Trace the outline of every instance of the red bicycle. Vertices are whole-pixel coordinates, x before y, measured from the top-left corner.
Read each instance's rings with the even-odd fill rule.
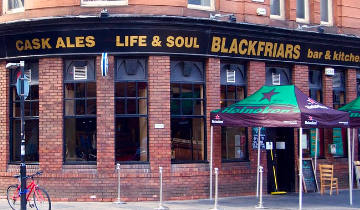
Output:
[[[40,171],[39,171],[34,174],[25,177],[25,179],[31,178],[32,181],[30,183],[26,188],[24,193],[26,193],[26,199],[28,204],[30,208],[34,208],[34,207],[38,210],[51,210],[51,203],[50,198],[47,192],[36,184],[33,177],[41,175],[44,172]],[[21,200],[20,196],[21,196],[20,186],[21,185],[18,184],[14,185],[10,185],[7,189],[7,199],[10,206],[13,210],[20,210],[21,206]],[[20,175],[15,175],[14,178],[18,178],[20,184]]]

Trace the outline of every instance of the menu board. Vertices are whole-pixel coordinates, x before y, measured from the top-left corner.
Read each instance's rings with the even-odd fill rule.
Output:
[[[317,187],[317,182],[315,178],[312,161],[309,157],[308,159],[303,159],[302,165],[303,167],[303,175],[304,191],[307,192],[316,192],[318,188]]]

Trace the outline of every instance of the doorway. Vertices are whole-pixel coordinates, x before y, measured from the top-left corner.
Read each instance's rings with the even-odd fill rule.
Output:
[[[276,176],[277,191],[294,192],[295,190],[295,172],[294,149],[294,129],[282,127],[283,128],[266,128],[266,142],[272,142],[272,150],[267,150],[267,156],[268,178],[268,193],[276,192],[275,177]],[[275,176],[274,175],[274,169],[275,171]]]

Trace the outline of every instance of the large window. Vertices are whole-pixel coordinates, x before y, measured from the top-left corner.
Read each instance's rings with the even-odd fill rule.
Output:
[[[224,108],[245,98],[246,94],[246,73],[243,65],[235,64],[229,64],[225,63],[221,65],[221,107]],[[248,160],[248,149],[247,132],[247,128],[243,127],[222,127],[222,138],[221,143],[222,153],[222,160],[227,161],[235,161]]]
[[[25,61],[25,76],[28,78],[30,87],[28,96],[25,100],[24,107],[25,129],[25,160],[29,162],[39,162],[39,93],[38,70],[38,62]],[[20,69],[15,70],[11,70],[10,73],[10,162],[20,162],[21,129],[20,110],[20,98],[17,94],[16,87],[17,80],[21,77]]]
[[[332,0],[321,0],[320,5],[320,9],[321,23],[323,24],[332,25]]]
[[[7,13],[20,12],[24,11],[24,0],[4,0],[3,2],[4,6],[3,9],[4,7],[4,12]]]
[[[170,97],[171,115],[171,136],[172,162],[183,162],[202,161],[206,159],[206,151],[205,147],[206,143],[205,126],[205,91],[204,64],[201,62],[175,60],[171,60],[171,93]]]
[[[83,60],[65,60],[64,77],[64,137],[65,141],[64,148],[65,163],[95,164],[97,157],[96,117],[96,91],[95,68],[95,64],[94,59],[85,59]]]
[[[271,18],[284,19],[285,17],[285,9],[284,0],[270,0],[270,16]]]
[[[81,0],[81,5],[84,6],[105,6],[122,5],[126,5],[128,4],[128,0]]]
[[[188,7],[193,9],[208,10],[214,10],[214,0],[188,0]]]
[[[346,100],[345,96],[346,94],[345,89],[346,91],[345,80],[345,72],[341,70],[335,70],[335,73],[333,77],[333,109],[337,109],[345,105]],[[343,157],[347,155],[347,136],[346,129],[344,128],[334,128],[333,131],[333,140],[332,144],[329,145],[329,153],[337,157]]]
[[[299,22],[305,22],[305,23],[309,22],[309,0],[296,0],[296,21]]]
[[[116,128],[115,151],[116,161],[148,161],[148,140],[147,95],[147,70],[146,59],[130,58],[123,59],[122,57],[116,60],[115,91]]]
[[[322,103],[322,74],[321,70],[311,70],[313,69],[309,70],[309,96],[319,102]]]

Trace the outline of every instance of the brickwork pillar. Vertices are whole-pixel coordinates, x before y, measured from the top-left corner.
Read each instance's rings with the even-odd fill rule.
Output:
[[[63,60],[60,58],[45,58],[39,60],[39,161],[40,169],[46,171],[57,171],[62,169],[63,155]]]
[[[265,85],[266,78],[265,75],[265,62],[253,61],[249,61],[247,65],[247,87],[248,91],[247,92],[247,96],[249,96],[255,92],[264,85]]]
[[[308,66],[302,65],[294,65],[292,71],[292,83],[304,93],[304,94],[309,95],[309,70]],[[294,157],[295,163],[294,161],[295,167],[295,172],[294,170],[295,176],[295,181],[296,191],[298,191],[298,177],[299,179],[298,172],[298,166],[299,166],[298,162],[299,157],[298,153],[299,149],[299,130],[298,128],[294,128]]]
[[[266,73],[265,69],[266,65],[265,62],[255,61],[249,61],[247,65],[247,96],[250,96],[264,85],[265,85],[266,77]],[[252,146],[252,129],[250,126],[248,129],[248,143],[249,157],[251,168],[253,168],[253,174],[252,176],[255,181],[253,182],[256,183],[257,161],[257,149],[253,149]],[[267,186],[267,161],[266,152],[265,150],[261,150],[260,159],[261,159],[260,166],[261,164],[264,168],[263,178],[264,184],[263,186]],[[254,187],[255,191],[256,189],[255,185]],[[266,187],[262,188],[266,190]]]
[[[207,129],[207,158],[210,163],[211,147],[211,136],[210,115],[210,111],[221,108],[220,103],[220,59],[216,58],[209,58],[206,63],[206,102],[207,108],[206,106]],[[214,126],[213,133],[213,168],[217,167],[220,168],[221,166],[221,126]]]
[[[309,79],[308,81],[309,74],[309,70],[308,66],[302,65],[294,65],[292,71],[293,72],[292,76],[292,83],[304,93],[304,94],[309,95]]]
[[[331,76],[327,76],[323,74],[322,80],[323,82],[323,104],[330,107],[333,107],[333,81]],[[333,156],[329,153],[328,149],[328,145],[332,143],[332,129],[324,129],[324,154],[326,159],[330,159],[331,161],[333,160]]]
[[[158,167],[162,165],[164,176],[169,176],[171,164],[171,135],[170,102],[170,56],[150,56],[148,63],[148,84],[149,88],[148,101],[149,107],[148,111],[149,133],[149,149],[150,165],[152,173],[158,173]],[[164,128],[155,128],[155,124],[164,124]]]
[[[98,171],[112,171],[116,168],[114,167],[115,163],[115,120],[114,116],[115,112],[114,91],[114,57],[109,55],[109,67],[108,74],[105,78],[101,74],[100,68],[101,62],[101,56],[96,57],[96,79],[97,77],[96,87],[97,111],[96,109],[97,117],[97,167]]]
[[[0,171],[2,172],[7,170],[7,164],[9,160],[9,70],[5,69],[6,63],[5,61],[1,61],[0,64],[0,91],[2,95],[0,98],[0,122],[1,120],[0,129],[0,150],[2,151],[0,154]]]

